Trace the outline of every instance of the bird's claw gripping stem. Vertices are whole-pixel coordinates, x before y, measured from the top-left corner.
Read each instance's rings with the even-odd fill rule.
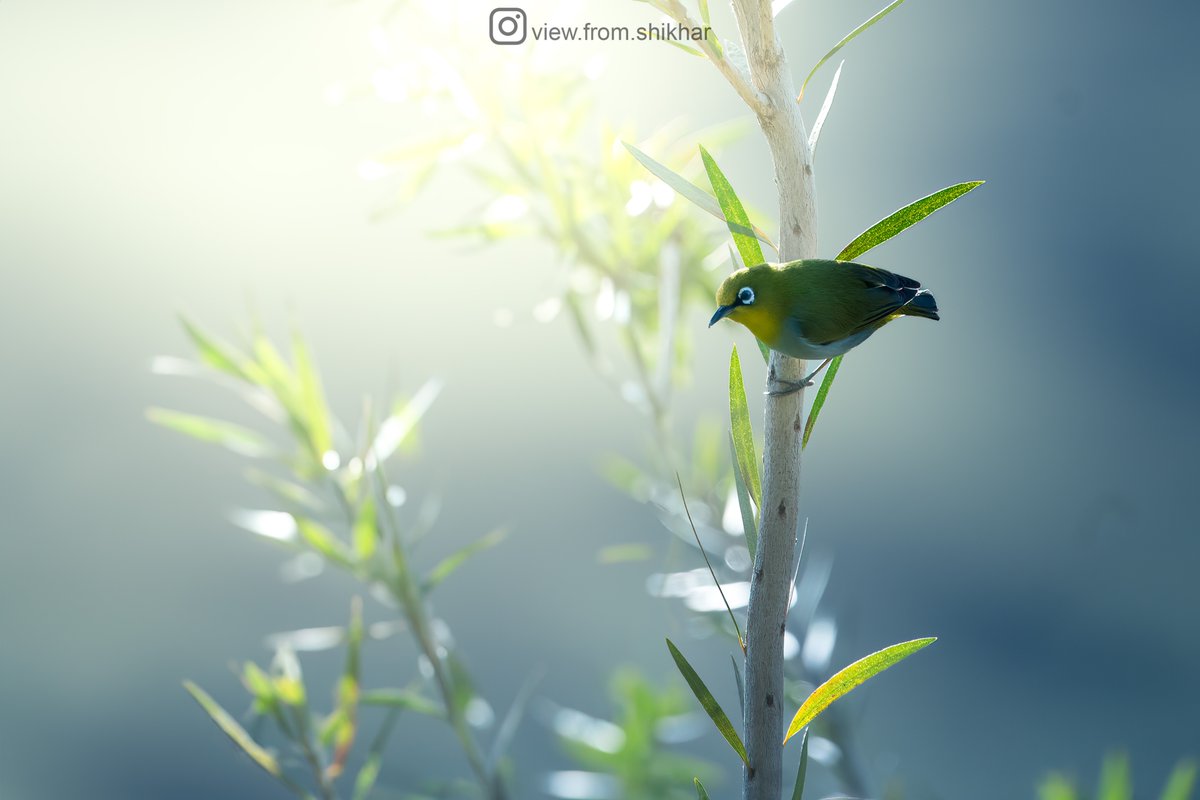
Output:
[[[804,388],[810,387],[814,385],[813,378],[818,374],[831,362],[832,358],[827,358],[814,370],[808,375],[800,381],[793,381],[775,378],[774,377],[773,382],[788,387],[783,389],[773,389],[765,393],[769,396],[783,396],[797,392]]]

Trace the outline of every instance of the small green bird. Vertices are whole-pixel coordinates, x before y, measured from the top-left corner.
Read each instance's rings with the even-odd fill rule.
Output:
[[[800,382],[785,381],[792,388],[772,394],[786,394],[812,384],[812,380],[831,360],[857,346],[886,323],[903,315],[939,320],[935,298],[915,280],[863,264],[809,258],[782,264],[762,264],[738,270],[724,280],[715,295],[719,307],[710,320],[709,328],[725,316],[746,326],[762,343],[781,353],[801,359],[824,359],[823,363]]]

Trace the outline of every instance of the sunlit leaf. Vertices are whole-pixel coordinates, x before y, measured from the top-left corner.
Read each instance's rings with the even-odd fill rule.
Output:
[[[705,26],[711,27],[710,9],[709,8],[708,0],[697,0],[701,18]]]
[[[720,204],[715,197],[630,144],[623,143],[627,150],[646,168],[680,195],[723,222],[728,222]],[[754,226],[750,234],[777,251],[776,246],[764,232]]]
[[[892,645],[865,657],[841,670],[815,689],[803,703],[791,721],[784,739],[784,743],[811,722],[832,703],[862,683],[921,649],[936,641],[936,637],[929,637]]]
[[[299,411],[305,419],[315,452],[323,454],[332,448],[332,437],[331,422],[320,378],[307,346],[298,332],[293,335],[292,351],[297,383]]]
[[[770,357],[770,350],[768,346],[756,338],[755,341],[765,364],[769,363]]]
[[[271,679],[262,669],[252,662],[247,662],[244,666],[242,676],[242,682],[245,687],[255,698],[255,713],[268,713],[276,706],[277,702],[274,685]]]
[[[419,421],[431,407],[442,389],[443,383],[438,379],[430,379],[421,386],[411,399],[396,404],[391,413],[380,425],[372,443],[366,461],[367,470],[375,469],[377,463],[385,461],[400,447],[411,439]]]
[[[709,800],[709,796],[705,788],[699,779],[700,778],[694,778],[694,785],[697,791],[697,796],[698,800]]]
[[[835,260],[844,261],[853,260],[962,196],[983,184],[985,181],[971,181],[954,185],[938,191],[905,206],[873,225],[857,237],[838,254]]]
[[[499,544],[508,534],[507,529],[501,528],[493,531],[457,551],[440,562],[431,570],[422,583],[422,591],[428,592],[438,585],[470,558],[474,554]]]
[[[754,441],[740,360],[736,347],[732,348],[729,371],[729,400],[731,429],[738,467],[746,484],[756,508],[761,508],[761,479]]]
[[[681,673],[704,709],[716,726],[718,730],[729,743],[745,764],[749,764],[747,753],[738,733],[725,713],[699,676],[668,637],[666,642],[673,659]]]
[[[853,260],[982,184],[983,180],[962,183],[943,189],[902,208],[880,221],[858,236],[839,253],[837,260]],[[833,359],[825,374],[806,422],[802,445],[806,446],[844,356],[839,355]]]
[[[201,441],[219,444],[236,453],[249,457],[261,457],[269,454],[272,450],[270,444],[256,432],[235,424],[207,417],[168,410],[155,407],[147,410],[147,416],[150,421]]]
[[[806,447],[820,412],[824,405],[835,377],[844,357],[840,355],[834,358],[828,366],[806,420],[802,440],[802,448]]]
[[[426,697],[414,689],[380,689],[363,692],[359,698],[359,704],[369,706],[381,706],[406,710],[432,717],[445,717],[444,708],[438,703]]]
[[[353,561],[344,543],[336,538],[334,534],[322,524],[302,516],[292,515],[296,523],[297,531],[302,539],[321,555],[334,562],[346,567],[352,567]]]
[[[358,511],[353,528],[352,537],[354,552],[359,559],[364,561],[371,558],[375,554],[379,533],[375,502],[373,498],[368,495],[363,501]]]
[[[320,499],[307,488],[297,483],[277,477],[262,470],[251,467],[246,470],[246,477],[249,482],[271,492],[284,501],[316,511],[322,509],[324,505]]]
[[[200,705],[224,733],[236,744],[257,764],[268,773],[278,778],[281,774],[280,766],[274,755],[254,741],[241,725],[205,692],[191,681],[184,681],[184,687]]]
[[[841,73],[844,63],[844,59],[838,66],[809,136],[808,144],[811,157],[815,157],[816,148],[820,135],[836,94]]]
[[[1193,760],[1188,759],[1179,762],[1173,770],[1161,795],[1159,800],[1190,800],[1197,777],[1197,763]]]
[[[749,492],[739,462],[736,445],[731,434],[730,439],[730,452],[734,476],[736,493],[743,526],[744,536],[752,564],[756,555],[757,541],[757,526],[754,507],[751,501]]]
[[[180,319],[183,328],[195,347],[202,362],[216,370],[246,381],[256,382],[260,376],[256,375],[247,357],[230,346],[209,335],[185,317]]]
[[[805,90],[809,81],[817,71],[824,64],[843,47],[856,37],[887,15],[905,1],[903,0],[895,0],[849,33],[821,58],[806,77],[801,87],[797,102],[803,98]]]
[[[806,730],[802,740],[801,753],[796,778],[792,795],[792,800],[802,800],[808,762],[808,754],[809,734]]]
[[[754,233],[754,229],[742,204],[731,185],[709,153],[701,146],[700,151],[708,176],[728,227],[744,263],[749,267],[766,262],[759,243]]]
[[[668,44],[672,45],[682,50],[690,55],[703,58],[705,57],[704,53],[700,50],[671,39],[665,39],[664,41]]]

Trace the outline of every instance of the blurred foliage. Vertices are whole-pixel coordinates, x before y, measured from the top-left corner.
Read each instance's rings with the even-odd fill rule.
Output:
[[[269,637],[276,656],[268,670],[248,662],[241,672],[242,682],[253,699],[252,717],[271,720],[288,748],[288,758],[278,758],[200,688],[188,682],[187,688],[223,731],[262,768],[300,797],[335,798],[355,747],[367,747],[352,786],[357,800],[370,796],[397,713],[414,713],[446,723],[456,736],[483,796],[497,800],[506,796],[504,754],[524,710],[524,700],[515,704],[493,738],[492,755],[485,757],[472,729],[489,725],[494,713],[478,693],[445,621],[433,614],[429,598],[472,554],[501,542],[503,531],[492,532],[420,571],[414,560],[417,544],[430,534],[435,516],[428,505],[402,523],[400,508],[407,503],[407,491],[387,478],[386,464],[412,441],[417,424],[437,396],[439,384],[428,381],[407,400],[394,399],[377,420],[370,400],[354,435],[330,411],[317,367],[302,337],[292,335],[290,362],[265,333],[257,330],[243,348],[233,347],[185,320],[184,327],[197,353],[197,362],[160,357],[154,364],[159,373],[203,377],[231,388],[275,427],[273,439],[229,422],[161,409],[149,409],[150,420],[196,439],[217,444],[265,464],[248,471],[246,477],[273,497],[272,508],[235,511],[235,523],[287,549],[293,556],[283,573],[293,579],[312,577],[328,563],[355,577],[399,622],[365,626],[361,602],[356,599],[346,628],[312,628]],[[363,690],[361,649],[366,638],[382,638],[407,630],[419,654],[409,685],[395,689]],[[326,713],[314,712],[296,653],[340,646],[346,647],[345,669],[332,691],[333,705]],[[360,706],[386,706],[391,711],[369,744],[360,733]],[[438,791],[455,791],[460,782],[447,781]]]
[[[1102,764],[1099,778],[1094,791],[1090,792],[1080,789],[1073,780],[1061,773],[1054,773],[1045,778],[1038,787],[1039,800],[1134,800],[1131,768],[1128,757],[1123,752],[1107,755]],[[1197,776],[1197,762],[1191,758],[1179,762],[1168,777],[1163,789],[1158,796],[1158,800],[1188,800],[1192,798]]]
[[[561,746],[583,769],[550,773],[543,788],[552,796],[576,799],[618,797],[627,800],[680,800],[693,797],[692,781],[695,775],[709,781],[716,774],[709,764],[673,752],[671,746],[697,737],[704,731],[704,722],[691,708],[687,695],[675,684],[662,687],[654,686],[636,671],[628,668],[617,671],[612,681],[612,695],[616,710],[612,721],[592,717],[575,710],[556,708],[550,713],[551,725],[558,735]]]

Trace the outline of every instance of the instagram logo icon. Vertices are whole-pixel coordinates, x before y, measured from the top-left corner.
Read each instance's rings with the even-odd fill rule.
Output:
[[[494,8],[490,14],[489,27],[489,32],[492,42],[499,45],[516,45],[524,42],[527,35],[527,18],[523,9],[514,7]]]

